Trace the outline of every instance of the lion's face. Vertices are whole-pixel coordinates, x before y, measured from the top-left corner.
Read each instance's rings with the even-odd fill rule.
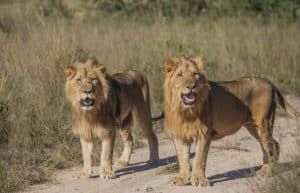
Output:
[[[77,63],[76,65],[64,68],[64,71],[66,79],[66,85],[65,89],[67,98],[74,108],[83,110],[84,111],[90,111],[99,108],[103,102],[107,97],[107,90],[106,75],[105,68],[100,64],[93,60],[89,60],[84,63]]]
[[[199,98],[203,96],[201,92],[203,91],[202,87],[207,86],[208,81],[205,76],[204,73],[202,61],[198,58],[177,58],[168,61],[164,66],[165,75],[169,82],[168,84],[171,85],[169,88],[172,95],[174,97],[179,101],[184,108],[189,108],[194,106],[200,99]]]

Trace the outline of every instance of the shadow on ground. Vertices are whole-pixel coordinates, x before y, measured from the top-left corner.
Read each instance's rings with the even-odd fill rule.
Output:
[[[147,162],[140,162],[132,164],[131,164],[127,167],[116,170],[116,173],[118,177],[122,176],[123,175],[129,174],[137,172],[139,172],[151,169],[158,167],[167,165],[176,162],[176,156],[170,156],[172,157],[163,158],[165,159],[160,159],[156,165],[154,166],[151,165]]]
[[[261,167],[262,166],[253,166],[255,167],[241,168],[243,169],[232,170],[222,173],[214,175],[208,177],[211,182],[212,185],[222,182],[239,179],[251,177],[254,177],[256,173]],[[130,173],[140,172],[158,167],[167,165],[176,162],[176,156],[172,156],[159,160],[158,166],[152,166],[150,165],[146,162],[140,162],[133,164],[132,164],[127,167],[119,169],[116,172],[117,176],[119,177],[123,175],[132,174]],[[275,168],[273,174],[273,175],[277,175],[281,173],[289,171],[295,168],[295,163],[293,162],[285,162],[283,163],[278,163]]]
[[[244,169],[233,170],[223,173],[214,175],[209,177],[209,179],[211,182],[213,184],[222,182],[227,181],[244,178],[250,177],[254,177],[256,173],[261,167],[262,166],[254,166],[256,167],[242,168]],[[273,176],[275,176],[288,171],[293,170],[296,166],[294,162],[286,162],[282,163],[278,163],[275,167],[273,172]]]

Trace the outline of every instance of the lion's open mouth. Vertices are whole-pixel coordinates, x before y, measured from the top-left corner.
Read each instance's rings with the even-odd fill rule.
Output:
[[[94,100],[90,98],[86,97],[88,98],[82,99],[80,101],[80,105],[83,107],[92,107],[94,104]]]
[[[181,96],[182,100],[185,105],[191,105],[195,102],[196,98],[196,93],[192,92],[190,92],[186,94],[181,94]]]

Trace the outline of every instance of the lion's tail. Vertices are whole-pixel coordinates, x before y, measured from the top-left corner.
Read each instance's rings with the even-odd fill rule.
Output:
[[[273,87],[275,90],[276,97],[277,101],[282,108],[289,114],[294,118],[300,120],[300,114],[292,105],[288,103],[286,99],[285,99],[281,93],[275,85],[273,85]]]

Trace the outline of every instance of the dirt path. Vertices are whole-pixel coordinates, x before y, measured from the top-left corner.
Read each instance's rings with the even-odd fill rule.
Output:
[[[159,175],[158,173],[165,165],[175,162],[175,151],[172,142],[168,140],[163,140],[160,144],[160,157],[161,159],[159,168],[151,168],[147,167],[145,162],[148,158],[148,151],[146,148],[135,150],[132,156],[131,165],[116,171],[118,178],[111,180],[101,180],[98,178],[92,178],[84,180],[73,179],[80,168],[74,168],[58,172],[54,182],[47,184],[32,186],[26,193],[125,193],[130,192],[141,193],[145,192],[158,193],[177,193],[182,192],[186,193],[201,192],[209,193],[242,192],[251,192],[252,184],[256,177],[254,177],[255,170],[262,162],[262,153],[259,144],[249,135],[245,129],[241,129],[238,133],[218,141],[213,142],[209,153],[207,167],[207,174],[213,185],[212,187],[196,187],[188,186],[178,187],[169,185],[169,179],[176,174],[169,174]],[[290,168],[292,157],[300,153],[296,151],[297,141],[299,146],[300,136],[300,125],[294,120],[284,117],[280,117],[275,121],[274,135],[281,147],[280,164],[282,173]],[[96,167],[93,171],[97,171]]]

